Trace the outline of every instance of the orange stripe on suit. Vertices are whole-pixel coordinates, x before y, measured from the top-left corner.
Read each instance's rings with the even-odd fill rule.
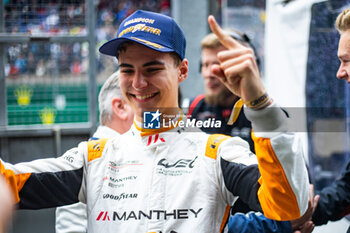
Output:
[[[261,186],[258,191],[258,197],[265,216],[273,219],[285,221],[295,219],[300,217],[300,209],[299,211],[297,200],[285,174],[283,168],[275,154],[269,138],[259,138],[251,134],[255,144],[255,148],[258,160],[258,164],[261,175],[259,182]],[[278,203],[277,203],[273,200],[278,200]],[[276,182],[277,178],[279,182]]]
[[[11,170],[6,169],[4,165],[3,165],[0,160],[0,173],[5,176],[6,179],[10,186],[15,198],[15,202],[17,203],[20,201],[19,194],[19,193],[28,179],[30,177],[31,173],[27,173],[17,174],[17,175]]]

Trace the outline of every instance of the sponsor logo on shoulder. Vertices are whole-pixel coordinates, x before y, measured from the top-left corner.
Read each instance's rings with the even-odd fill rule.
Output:
[[[78,154],[78,148],[73,148],[69,150],[63,155],[62,156],[61,158],[69,162],[70,163],[74,163],[74,156]]]
[[[74,157],[70,155],[67,155],[63,156],[64,159],[71,163],[75,162],[74,161]]]

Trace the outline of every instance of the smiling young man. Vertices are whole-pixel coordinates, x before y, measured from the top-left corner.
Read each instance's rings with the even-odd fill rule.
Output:
[[[247,106],[246,115],[251,121],[255,132],[256,156],[249,150],[248,143],[239,138],[222,135],[210,135],[194,131],[194,129],[180,126],[180,121],[185,119],[178,107],[178,84],[187,78],[188,64],[185,58],[185,38],[182,31],[172,18],[160,14],[144,11],[136,11],[122,22],[116,38],[104,44],[100,49],[101,53],[117,57],[120,68],[120,85],[124,97],[135,113],[135,123],[127,133],[107,141],[103,139],[86,143],[82,142],[77,148],[73,148],[57,159],[35,161],[28,164],[13,165],[1,162],[1,173],[5,174],[12,186],[20,208],[41,208],[72,203],[79,200],[87,203],[88,221],[88,232],[221,232],[225,230],[230,208],[239,197],[253,209],[261,211],[268,217],[280,220],[288,220],[300,217],[306,211],[308,199],[308,178],[303,158],[301,144],[292,133],[287,133],[285,127],[285,115],[268,96],[262,84],[252,51],[241,46],[234,40],[223,33],[213,17],[208,17],[209,24],[228,50],[218,54],[220,64],[212,67],[213,71],[229,89],[242,98]],[[161,115],[173,116],[175,124],[170,127],[161,127],[154,129],[143,129],[144,111],[158,109],[153,115],[154,119]]]
[[[135,113],[137,121],[142,122],[142,116],[143,112],[152,109],[160,109],[166,108],[168,114],[176,114],[178,111],[178,84],[186,79],[188,71],[188,63],[186,59],[180,60],[180,57],[169,53],[160,53],[137,43],[128,42],[130,43],[119,49],[119,55],[118,60],[120,68],[121,77],[120,82],[124,97],[128,100]]]

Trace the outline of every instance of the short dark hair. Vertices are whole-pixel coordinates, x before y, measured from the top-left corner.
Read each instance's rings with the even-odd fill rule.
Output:
[[[182,60],[179,55],[175,52],[170,52],[170,56],[173,58],[175,66],[179,66],[181,64]]]

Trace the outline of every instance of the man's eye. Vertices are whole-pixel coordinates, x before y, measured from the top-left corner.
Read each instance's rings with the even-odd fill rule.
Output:
[[[161,70],[161,68],[149,68],[148,67],[147,72],[156,72]]]
[[[131,73],[134,71],[130,69],[125,69],[120,71],[122,73]]]

